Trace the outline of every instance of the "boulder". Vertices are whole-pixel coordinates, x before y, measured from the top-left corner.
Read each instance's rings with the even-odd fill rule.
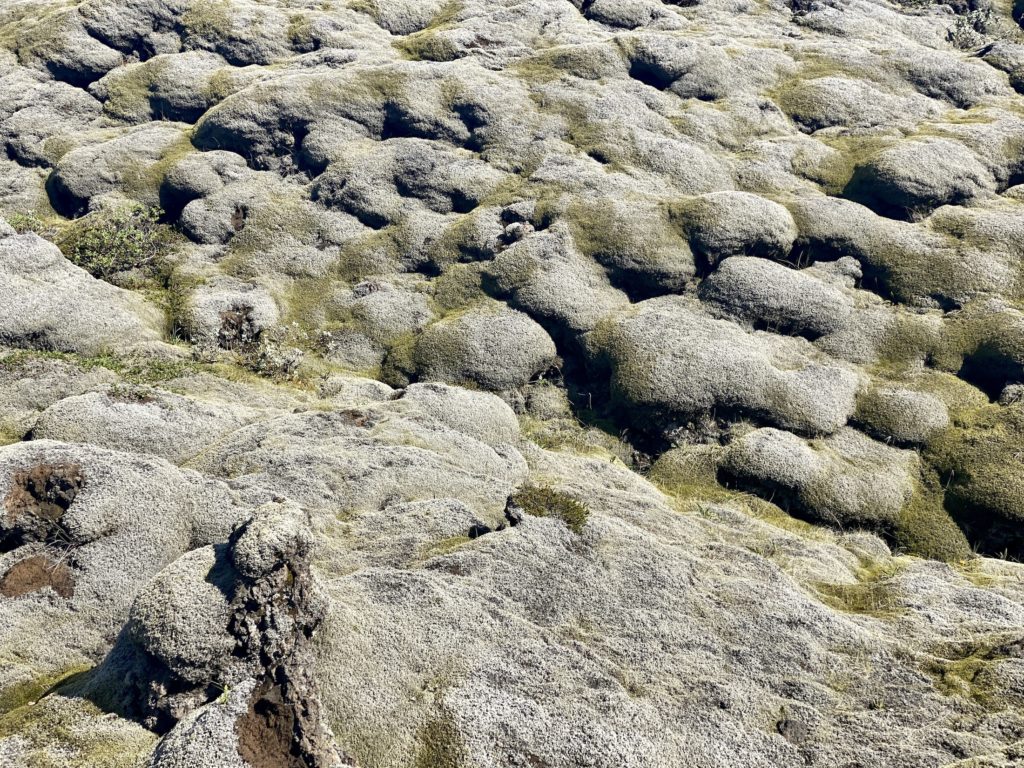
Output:
[[[683,297],[664,297],[643,302],[605,322],[592,335],[593,341],[610,360],[613,394],[639,419],[664,427],[666,419],[676,422],[714,418],[751,418],[802,432],[830,434],[842,427],[853,413],[860,377],[847,366],[820,356],[808,342],[761,332],[750,332],[730,321],[710,318],[699,305]]]
[[[781,205],[751,193],[723,191],[701,196],[682,204],[680,214],[684,228],[689,235],[691,247],[711,266],[730,256],[745,255],[766,258],[787,258],[797,236],[796,226],[790,213]]]
[[[928,393],[890,386],[881,386],[864,393],[858,400],[856,419],[871,433],[880,439],[894,442],[901,445],[925,444],[933,437],[948,427],[950,422],[948,408],[942,400]]]
[[[603,317],[628,304],[628,298],[623,292],[613,287],[606,273],[596,264],[581,255],[566,232],[556,227],[550,231],[527,237],[499,254],[486,269],[498,294],[509,298],[512,303],[535,318],[571,334],[591,331]]]
[[[735,256],[720,263],[716,271],[703,281],[699,288],[699,298],[724,314],[747,321],[755,327],[785,333],[815,337],[832,333],[843,327],[854,310],[852,299],[841,290],[809,274],[772,261],[751,257]]]
[[[267,290],[261,286],[228,277],[220,277],[202,282],[188,295],[182,315],[179,320],[193,344],[208,350],[222,349],[242,351],[256,347],[263,331],[279,323],[279,312],[275,300]]]
[[[441,320],[428,327],[417,341],[414,355],[418,374],[422,379],[473,385],[496,391],[510,390],[524,386],[535,376],[553,365],[557,356],[555,345],[544,329],[524,313],[505,308],[484,305]]]
[[[921,214],[947,204],[962,205],[995,190],[997,184],[991,173],[968,148],[958,142],[936,137],[903,141],[876,154],[858,165],[845,191],[847,196],[864,202],[881,213],[893,213],[905,217]]]
[[[890,447],[848,428],[820,441],[808,442],[788,432],[767,428],[748,432],[730,445],[719,462],[719,471],[732,482],[751,490],[794,512],[822,523],[841,527],[864,527],[885,533],[892,540],[918,554],[945,560],[958,560],[967,557],[970,550],[965,536],[940,506],[940,501],[921,486],[919,456],[912,451]]]
[[[622,200],[616,197],[580,198],[570,206],[568,213],[572,235],[576,245],[583,253],[603,265],[619,287],[632,294],[643,296],[682,291],[695,276],[696,268],[688,243],[672,225],[665,209],[651,202]]]
[[[224,435],[256,419],[255,413],[242,405],[210,404],[150,388],[126,385],[112,386],[106,393],[94,392],[68,397],[53,404],[37,417],[33,429],[34,438],[95,445],[114,450],[159,456],[180,465]]]
[[[158,192],[161,181],[159,163],[188,141],[182,126],[169,123],[142,126],[107,141],[74,149],[60,159],[47,181],[47,188],[51,203],[56,210],[66,216],[79,216],[89,211],[95,200],[109,193],[122,193],[146,205],[155,206],[159,204]]]
[[[839,126],[850,129],[862,129],[905,122],[912,124],[938,113],[938,107],[927,99],[893,95],[877,88],[865,81],[846,77],[827,76],[808,80],[800,80],[781,95],[780,105],[803,130],[810,132]]]

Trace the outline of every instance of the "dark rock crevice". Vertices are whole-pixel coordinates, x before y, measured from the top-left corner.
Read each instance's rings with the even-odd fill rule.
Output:
[[[212,729],[237,747],[238,755],[254,768],[327,768],[343,764],[321,711],[311,641],[324,618],[327,602],[308,564],[314,541],[300,509],[276,503],[236,529],[229,542],[213,548],[213,565],[202,581],[217,588],[212,592],[197,585],[176,586],[180,575],[163,580],[160,575],[141,592],[131,617],[109,655],[78,691],[101,707],[133,719],[166,738],[156,749],[151,766],[179,765],[183,754],[192,754]],[[199,620],[187,621],[192,610],[187,601],[169,611],[137,610],[140,600],[149,605],[178,601],[200,593],[212,608],[196,605],[194,614],[224,616],[221,628]],[[170,653],[160,621],[173,621],[182,637],[181,652]],[[170,588],[174,592],[163,599],[159,591]]]

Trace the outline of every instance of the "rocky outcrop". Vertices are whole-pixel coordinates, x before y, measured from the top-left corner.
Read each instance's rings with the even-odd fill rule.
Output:
[[[192,551],[158,574],[137,597],[122,636],[89,685],[98,686],[124,680],[115,705],[164,735],[149,762],[153,768],[186,765],[218,755],[221,765],[330,767],[343,764],[321,712],[311,641],[324,618],[326,598],[309,568],[313,539],[305,514],[292,504],[272,504],[258,509],[253,518],[238,528],[226,544]]]

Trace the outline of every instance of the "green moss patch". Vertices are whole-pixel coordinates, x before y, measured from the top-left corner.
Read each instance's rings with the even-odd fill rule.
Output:
[[[50,692],[89,669],[88,665],[68,669],[55,674],[27,680],[23,682],[10,687],[0,695],[0,715],[5,715],[25,705],[33,704]]]
[[[143,358],[124,358],[112,355],[100,355],[89,357],[60,352],[25,350],[21,350],[0,358],[0,369],[16,369],[37,360],[57,360],[77,367],[84,371],[102,368],[109,370],[117,374],[130,384],[141,386],[156,384],[197,372],[204,367],[190,361]]]
[[[924,457],[938,472],[945,490],[947,506],[971,541],[983,552],[1017,556],[1024,551],[1024,535],[1021,530],[1024,519],[1024,405],[1003,406],[992,404],[954,414],[952,426],[930,442]]]
[[[896,616],[902,611],[893,579],[900,572],[900,565],[891,562],[880,564],[865,562],[857,573],[858,581],[851,584],[836,584],[816,581],[812,586],[824,603],[846,613],[871,616],[878,618],[891,618]]]
[[[545,450],[562,451],[582,456],[597,457],[620,461],[625,465],[629,466],[632,460],[630,446],[619,438],[599,428],[585,425],[576,418],[537,418],[529,416],[520,416],[519,421],[524,435]]]
[[[423,559],[450,554],[458,550],[464,545],[471,541],[470,537],[466,536],[454,536],[435,542],[424,548],[422,555]]]
[[[1001,660],[1016,655],[1022,638],[1013,636],[1003,637],[989,637],[947,644],[935,650],[935,655],[922,663],[921,670],[932,677],[936,689],[945,696],[956,696],[973,702],[988,711],[997,711],[1005,709],[1010,705],[991,673],[992,667]]]
[[[469,765],[469,756],[451,714],[442,709],[422,725],[417,734],[417,749],[413,764],[415,768],[464,768]]]
[[[942,491],[935,477],[930,476],[927,482],[920,484],[901,514],[892,536],[893,542],[899,549],[920,557],[947,562],[962,562],[972,557],[970,545],[965,535],[943,507]]]
[[[187,34],[213,40],[227,38],[230,34],[233,27],[232,16],[233,11],[229,0],[193,0],[181,18],[182,23]]]
[[[22,768],[134,768],[152,748],[157,737],[142,727],[130,721],[106,718],[103,711],[83,698],[68,698],[55,694],[44,697],[35,704],[28,703],[0,717],[0,739],[16,736],[25,743]]]
[[[453,60],[459,56],[452,43],[438,33],[455,27],[459,15],[463,9],[463,3],[458,0],[451,0],[438,12],[425,29],[407,36],[394,44],[395,48],[408,59],[419,61],[434,61],[441,62]]]

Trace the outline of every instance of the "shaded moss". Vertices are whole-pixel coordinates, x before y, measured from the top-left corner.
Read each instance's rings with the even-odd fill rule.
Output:
[[[969,307],[959,313],[948,327],[942,356],[936,359],[937,364],[977,386],[992,399],[997,399],[1006,384],[1024,382],[1024,316],[1008,307],[983,307]]]
[[[0,29],[0,44],[17,55],[19,63],[25,65],[29,64],[35,59],[46,61],[48,52],[62,49],[65,44],[63,37],[68,25],[68,10],[60,8],[54,9],[52,4],[28,3],[16,14],[11,23]]]
[[[619,124],[594,119],[594,113],[583,103],[558,96],[546,91],[534,89],[529,96],[540,112],[561,117],[565,127],[565,140],[583,153],[604,165],[608,171],[628,172],[637,160],[630,139],[618,132]]]
[[[414,760],[414,768],[463,768],[468,765],[469,756],[453,718],[448,711],[441,709],[421,726],[416,736],[417,748]]]
[[[679,269],[690,260],[690,247],[681,234],[681,228],[672,224],[673,213],[666,207],[659,209],[632,205],[610,198],[575,199],[569,203],[564,213],[575,243],[582,253],[596,260],[614,272],[625,289],[632,294],[639,291],[642,295],[664,293],[663,282],[674,290],[682,290],[689,275]]]
[[[212,73],[208,79],[203,94],[210,102],[218,102],[222,101],[239,90],[241,86],[237,83],[231,68],[222,68]]]
[[[893,534],[893,542],[899,548],[916,556],[947,562],[960,562],[972,557],[971,547],[964,534],[942,506],[942,493],[936,479],[932,478],[925,487],[923,483],[912,496],[910,501],[901,513]]]
[[[526,485],[510,497],[512,503],[522,508],[527,514],[538,517],[554,517],[563,521],[575,533],[580,534],[588,521],[590,510],[585,504],[567,493],[559,491],[548,485]]]
[[[407,246],[411,235],[408,229],[399,225],[372,232],[349,240],[341,248],[335,273],[340,278],[352,283],[356,283],[370,276],[404,271],[400,266],[403,254],[410,252]]]
[[[454,224],[448,227],[436,241],[432,243],[429,252],[429,257],[435,269],[439,271],[456,262],[466,262],[483,261],[493,257],[493,251],[482,242],[480,223],[481,218],[493,215],[493,211],[486,208],[480,208],[475,212],[459,217]]]
[[[894,139],[882,137],[844,134],[840,136],[821,135],[820,140],[836,152],[835,160],[817,169],[817,180],[822,186],[825,193],[832,195],[840,195],[846,189],[854,175],[857,168],[876,153],[892,144]]]
[[[656,485],[662,491],[681,501],[691,501],[724,502],[744,495],[728,489],[719,484],[717,478],[717,450],[711,446],[686,446],[668,451],[658,458],[648,472],[647,479]]]
[[[403,387],[415,380],[417,368],[416,351],[419,334],[411,332],[399,336],[391,340],[386,347],[386,354],[380,375],[380,380],[392,387]]]
[[[290,16],[286,33],[289,43],[294,50],[305,52],[311,51],[316,49],[318,42],[315,29],[310,18],[302,13]]]
[[[898,378],[911,367],[918,367],[924,360],[930,360],[941,351],[941,341],[936,330],[922,322],[918,316],[896,313],[892,324],[887,328],[877,347],[878,361],[875,367],[877,373]]]
[[[87,665],[64,670],[55,674],[27,680],[19,684],[11,686],[0,695],[0,715],[6,714],[25,705],[33,704],[49,692],[58,688],[61,684],[91,668]]]
[[[991,554],[1019,555],[1024,549],[1024,535],[1021,531],[1021,524],[1024,519],[1024,474],[1021,470],[1024,441],[1024,408],[1020,404],[1005,406],[993,404],[954,413],[952,425],[930,442],[924,454],[926,461],[937,470],[945,490],[947,506],[974,545],[982,551]]]

